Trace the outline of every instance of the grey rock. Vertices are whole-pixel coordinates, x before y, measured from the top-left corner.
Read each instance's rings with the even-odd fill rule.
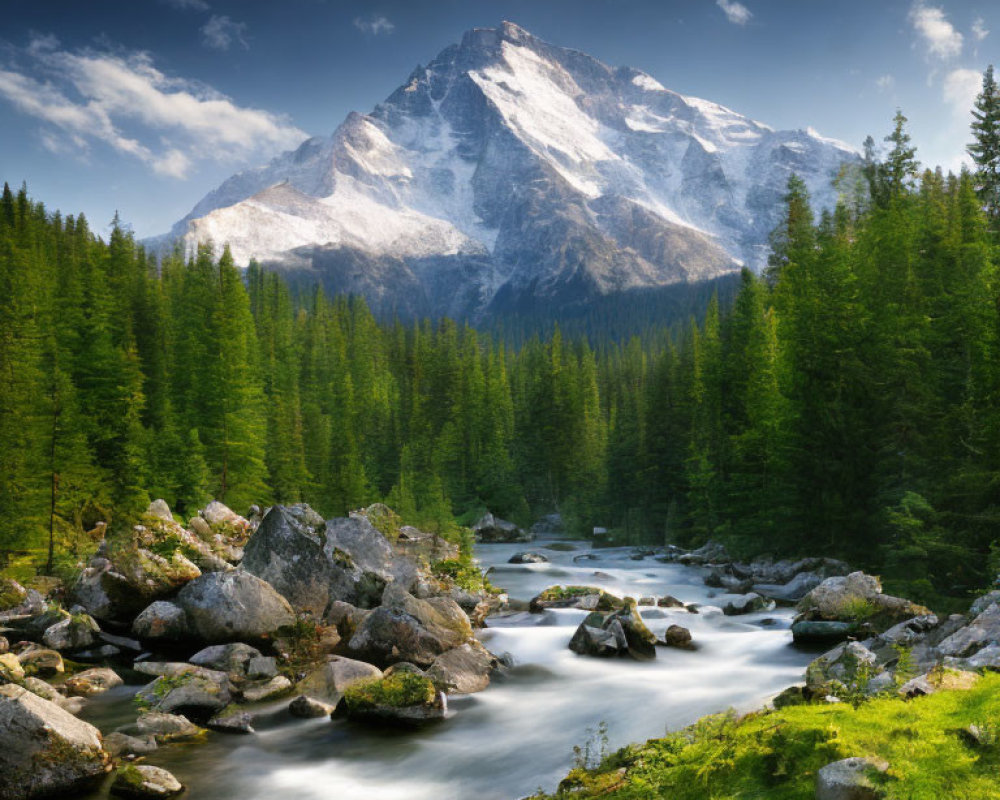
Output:
[[[491,674],[498,662],[483,646],[476,642],[463,644],[444,653],[436,658],[426,672],[438,690],[448,693],[470,694],[484,690],[489,686]]]
[[[545,556],[539,553],[533,552],[520,552],[515,554],[509,559],[509,563],[516,564],[542,563],[546,563],[550,560]]]
[[[195,667],[188,671],[160,676],[139,692],[139,696],[154,710],[167,713],[179,711],[193,711],[199,713],[213,712],[225,708],[232,699],[230,682],[227,674]]]
[[[92,668],[78,673],[66,680],[64,686],[68,694],[76,696],[88,697],[103,693],[124,683],[121,677],[110,668]]]
[[[158,743],[190,739],[203,734],[203,729],[199,727],[182,715],[153,711],[141,714],[136,723],[136,729],[140,735],[152,735]]]
[[[395,581],[405,588],[413,587],[417,573],[413,561],[396,555],[386,538],[365,519],[360,517],[333,519],[318,527],[302,507],[274,506],[267,514],[245,548],[243,567],[249,572],[270,582],[297,609],[322,617],[334,601],[342,601],[356,606],[369,607],[377,605],[386,584]]]
[[[104,747],[112,758],[118,758],[122,756],[133,756],[148,755],[157,749],[156,739],[151,735],[146,735],[139,737],[130,735],[120,732],[113,732],[104,737]]]
[[[229,673],[238,676],[246,676],[249,665],[253,660],[262,656],[261,652],[252,646],[239,642],[217,645],[212,645],[197,652],[189,659],[190,663],[211,669]]]
[[[176,604],[186,612],[188,625],[192,634],[204,641],[214,643],[243,640],[259,640],[294,622],[296,617],[290,605],[269,583],[248,572],[236,570],[228,573],[209,573],[185,585],[177,597]]]
[[[78,719],[55,704],[19,686],[2,685],[0,692],[0,800],[23,800],[45,794],[69,794],[95,781],[109,771],[109,757],[103,748],[100,733],[95,727]]]
[[[770,610],[774,608],[774,602],[768,600],[756,593],[751,592],[746,594],[734,596],[730,598],[728,596],[722,610],[724,614],[728,616],[749,614],[760,611]]]
[[[174,603],[167,601],[155,601],[142,611],[134,620],[132,626],[133,633],[141,639],[153,641],[181,641],[189,636],[186,612]]]
[[[254,718],[252,714],[237,707],[229,707],[212,716],[206,723],[206,727],[212,730],[225,733],[250,734],[256,733],[253,726]]]
[[[665,646],[673,647],[683,649],[693,649],[692,636],[688,629],[678,625],[670,625],[666,630],[661,643]]]
[[[977,651],[973,656],[965,658],[945,657],[944,666],[951,668],[972,671],[985,669],[993,671],[1000,671],[1000,645],[988,645]]]
[[[528,542],[533,539],[533,534],[520,528],[514,523],[497,518],[487,511],[472,527],[473,533],[477,541],[485,543],[509,543]]]
[[[938,646],[938,650],[942,655],[962,658],[970,656],[987,646],[1000,644],[1000,604],[994,603],[988,606],[967,625],[946,638]]]
[[[799,621],[792,624],[791,629],[794,641],[802,643],[824,644],[843,640],[853,633],[857,627],[855,623],[835,621],[819,620],[815,621]]]
[[[268,680],[251,682],[244,685],[241,690],[243,699],[248,702],[261,702],[281,696],[289,692],[294,687],[287,677],[279,675]]]
[[[288,709],[289,713],[296,717],[306,719],[318,718],[330,716],[335,709],[335,706],[305,695],[298,695],[289,705]]]
[[[754,584],[751,590],[767,598],[782,602],[795,603],[799,601],[822,582],[822,578],[814,573],[804,572],[795,576],[785,584]]]
[[[816,800],[880,800],[884,795],[873,778],[877,774],[887,772],[889,765],[883,759],[855,757],[841,760],[822,767],[817,774],[817,783]]]
[[[93,618],[86,614],[78,614],[66,619],[62,620],[46,629],[42,638],[47,647],[57,650],[68,651],[86,648],[93,645],[100,630],[99,626]]]
[[[22,679],[20,685],[42,698],[58,704],[62,698],[58,691],[50,684],[34,676],[29,676]]]
[[[250,659],[247,665],[246,676],[252,680],[268,680],[274,678],[278,675],[277,660],[273,657],[258,656]]]

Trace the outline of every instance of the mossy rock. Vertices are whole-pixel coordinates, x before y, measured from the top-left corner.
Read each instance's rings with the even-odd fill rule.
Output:
[[[608,612],[622,609],[626,606],[623,600],[598,587],[581,585],[555,585],[548,588],[531,600],[529,608],[532,612],[536,613],[547,608],[575,608],[591,611],[604,611]]]
[[[354,711],[377,707],[389,707],[398,708],[433,704],[436,697],[436,690],[432,681],[424,675],[409,671],[399,670],[385,677],[358,681],[345,689],[344,699],[349,711]]]
[[[0,611],[6,611],[21,605],[27,599],[27,590],[18,582],[10,578],[0,578]]]

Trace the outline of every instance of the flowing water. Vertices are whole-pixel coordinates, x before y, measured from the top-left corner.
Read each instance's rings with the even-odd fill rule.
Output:
[[[745,711],[762,704],[767,697],[800,680],[811,655],[791,646],[790,609],[726,618],[716,605],[723,597],[702,583],[704,570],[631,557],[628,549],[591,549],[590,543],[544,538],[527,545],[478,545],[480,564],[494,567],[491,582],[506,589],[513,600],[526,601],[552,584],[592,584],[623,596],[672,596],[702,606],[698,615],[682,609],[640,608],[647,625],[659,635],[672,623],[690,628],[697,650],[658,648],[655,662],[580,657],[566,647],[585,612],[566,609],[537,614],[515,613],[492,618],[480,636],[491,652],[511,654],[515,666],[480,694],[449,698],[450,719],[417,732],[387,733],[340,720],[297,720],[286,713],[287,700],[256,707],[256,736],[211,733],[206,743],[162,746],[147,762],[168,768],[189,788],[191,800],[271,800],[282,797],[312,800],[515,800],[542,787],[550,791],[571,766],[574,745],[582,745],[601,722],[606,723],[611,747],[655,737],[730,706]],[[132,686],[119,688],[92,702],[83,716],[106,732],[133,721]],[[549,564],[508,565],[509,556],[528,547],[549,557]]]

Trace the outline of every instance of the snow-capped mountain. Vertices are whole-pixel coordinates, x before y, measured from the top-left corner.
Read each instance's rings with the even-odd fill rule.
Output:
[[[498,29],[475,29],[440,54],[367,115],[352,113],[330,138],[313,138],[264,166],[235,175],[209,194],[167,236],[191,247],[209,239],[219,248],[228,243],[238,264],[255,260],[322,281],[329,290],[365,294],[376,308],[411,313],[477,314],[481,311],[566,306],[609,293],[706,280],[734,271],[743,263],[758,270],[766,260],[768,234],[778,222],[787,179],[792,171],[804,178],[820,208],[834,204],[831,180],[843,162],[857,157],[852,148],[810,130],[777,131],[712,102],[677,94],[638,69],[609,67],[584,53],[547,44],[507,21]]]

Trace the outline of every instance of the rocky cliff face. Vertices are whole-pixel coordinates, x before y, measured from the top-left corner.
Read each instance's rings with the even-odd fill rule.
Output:
[[[833,204],[831,181],[843,161],[857,158],[851,148],[809,130],[776,131],[719,105],[667,90],[650,76],[632,68],[612,68],[583,53],[547,44],[510,22],[496,29],[475,29],[410,75],[409,80],[368,115],[352,113],[330,138],[313,138],[267,165],[238,174],[204,198],[167,238],[230,245],[238,264],[254,259],[324,283],[329,291],[361,293],[380,311],[464,315],[582,304],[598,296],[712,279],[747,265],[757,270],[766,262],[767,236],[779,220],[786,181],[793,170],[805,179],[819,207]]]

